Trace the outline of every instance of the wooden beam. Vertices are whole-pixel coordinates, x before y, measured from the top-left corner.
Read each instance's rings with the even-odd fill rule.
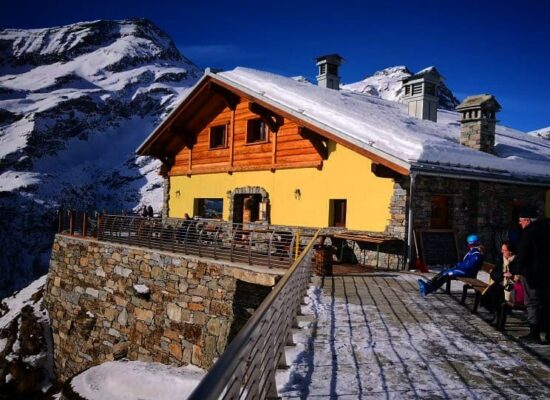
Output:
[[[235,133],[235,110],[232,110],[231,115],[230,130],[230,137],[229,144],[230,150],[229,148],[230,158],[229,165],[231,169],[233,167],[234,153]]]
[[[275,113],[273,111],[254,102],[250,102],[248,107],[251,112],[259,116],[270,129],[270,130],[276,134],[278,132],[279,128],[283,123],[283,118]]]
[[[299,134],[304,138],[310,141],[317,151],[322,158],[324,160],[328,159],[328,140],[320,135],[304,127],[299,127]]]
[[[240,101],[240,97],[235,94],[229,90],[212,82],[210,82],[208,86],[209,90],[218,95],[222,97],[227,107],[233,111],[235,110]]]
[[[170,128],[171,132],[175,137],[179,138],[185,148],[186,147],[191,148],[196,144],[197,136],[189,133],[184,130],[183,125],[179,124],[172,124]]]
[[[198,175],[216,173],[223,173],[225,172],[230,173],[242,171],[273,171],[279,169],[313,168],[322,169],[323,165],[322,159],[317,161],[306,161],[282,163],[277,164],[275,168],[269,163],[258,165],[238,165],[228,169],[228,165],[222,166],[214,166],[202,167],[196,166],[193,170],[182,167],[174,167],[169,174],[171,176]]]
[[[273,132],[272,145],[272,169],[273,171],[276,167],[277,157],[277,140],[278,136],[277,134]]]
[[[381,178],[385,178],[398,179],[403,177],[403,175],[381,164],[376,163],[372,163],[371,166],[371,172],[376,176]]]

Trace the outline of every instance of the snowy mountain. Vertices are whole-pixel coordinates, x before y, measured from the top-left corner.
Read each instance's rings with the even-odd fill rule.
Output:
[[[161,179],[157,174],[159,162],[133,156],[135,149],[181,96],[198,80],[202,73],[193,63],[181,55],[169,37],[148,20],[138,20],[84,22],[56,28],[26,30],[0,29],[0,213],[0,298],[28,283],[46,271],[55,224],[56,211],[61,206],[83,209],[128,210],[137,208],[144,202],[159,210],[162,196]]]
[[[394,66],[376,72],[372,75],[359,82],[343,85],[342,89],[377,97],[387,100],[401,102],[403,96],[402,85],[402,80],[414,74],[405,66]],[[446,85],[442,81],[439,91],[439,108],[453,111],[460,102],[453,94]]]
[[[545,127],[547,128],[544,128],[528,132],[528,134],[535,136],[540,137],[544,139],[550,140],[550,127]]]

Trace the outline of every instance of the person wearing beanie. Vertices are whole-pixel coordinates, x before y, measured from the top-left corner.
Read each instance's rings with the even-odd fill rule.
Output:
[[[529,327],[529,333],[521,338],[524,342],[550,344],[550,222],[546,219],[536,219],[537,213],[535,208],[527,206],[521,208],[519,214],[519,224],[522,229],[518,247],[518,260],[519,270],[527,297],[527,308]],[[541,343],[540,332],[546,333],[545,341]]]
[[[454,267],[443,271],[438,274],[430,280],[426,281],[422,279],[418,279],[419,291],[422,297],[433,292],[442,286],[443,284],[456,277],[476,277],[478,272],[483,264],[484,260],[483,254],[480,248],[480,242],[479,237],[475,234],[467,236],[468,251],[463,260],[455,265]]]

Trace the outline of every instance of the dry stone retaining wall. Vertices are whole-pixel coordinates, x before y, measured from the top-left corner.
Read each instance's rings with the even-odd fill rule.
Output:
[[[50,314],[54,346],[54,361],[57,378],[62,381],[92,366],[105,361],[126,357],[131,360],[153,361],[178,365],[190,363],[207,369],[225,349],[234,318],[234,301],[238,280],[273,287],[277,275],[256,272],[210,260],[202,259],[91,240],[57,235],[54,243],[45,297],[45,302]]]

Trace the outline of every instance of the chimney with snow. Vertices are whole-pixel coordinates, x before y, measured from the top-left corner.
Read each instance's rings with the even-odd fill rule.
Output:
[[[487,94],[480,94],[482,95],[469,96],[460,104],[455,108],[461,115],[461,120],[460,143],[468,147],[488,153],[493,153],[494,149],[496,121],[496,112],[500,111],[501,107],[493,95]]]
[[[408,106],[408,114],[413,117],[429,121],[437,122],[437,110],[439,101],[438,92],[439,87],[442,77],[435,67],[429,67],[403,80],[404,94],[403,100]]]
[[[344,59],[340,55],[336,54],[330,54],[328,55],[320,56],[316,58],[316,64],[319,68],[319,73],[316,78],[317,78],[318,86],[327,88],[332,89],[339,90],[340,86],[340,78],[338,74],[338,69]]]

